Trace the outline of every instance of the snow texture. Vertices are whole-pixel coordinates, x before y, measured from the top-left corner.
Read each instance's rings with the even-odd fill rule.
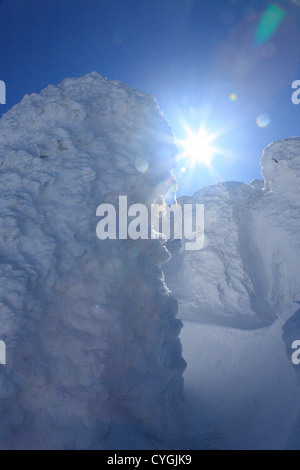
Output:
[[[103,203],[118,204],[118,195],[128,195],[128,204],[153,202],[161,193],[177,152],[173,135],[154,98],[133,90],[117,81],[109,81],[94,73],[81,78],[67,79],[57,87],[49,86],[39,94],[27,96],[0,120],[0,339],[7,344],[7,365],[0,370],[0,447],[14,449],[80,449],[105,447],[111,435],[126,434],[130,426],[137,427],[142,432],[159,431],[161,423],[169,419],[182,391],[182,374],[185,366],[178,337],[182,324],[176,319],[177,305],[166,286],[160,266],[170,257],[160,240],[99,240],[96,236],[96,208]],[[137,159],[147,161],[148,171],[143,173],[137,170]]]
[[[280,313],[286,311],[292,304],[297,311],[295,302],[300,300],[300,280],[299,276],[300,254],[300,217],[300,138],[293,138],[272,143],[264,152],[261,161],[264,181],[255,181],[249,184],[231,182],[214,185],[196,192],[193,197],[181,197],[179,203],[197,203],[205,205],[205,244],[203,250],[194,252],[186,251],[181,241],[172,241],[167,244],[174,258],[164,267],[167,283],[179,302],[181,318],[192,321],[249,329],[259,328],[272,324]]]

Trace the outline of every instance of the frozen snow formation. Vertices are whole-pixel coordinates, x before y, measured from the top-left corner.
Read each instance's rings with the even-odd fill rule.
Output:
[[[178,337],[182,323],[176,319],[177,304],[166,287],[160,265],[170,257],[160,240],[99,240],[96,236],[96,208],[103,203],[118,204],[119,195],[128,195],[128,203],[151,203],[161,192],[177,153],[172,132],[153,98],[116,81],[108,81],[95,73],[79,78],[65,80],[58,87],[50,86],[40,93],[27,96],[0,120],[0,340],[5,341],[7,350],[7,365],[0,368],[0,447],[14,449],[60,449],[101,448],[112,432],[124,437],[131,425],[150,433],[168,419],[182,392],[182,374],[185,366]]]
[[[179,302],[180,317],[189,320],[249,329],[262,327],[271,324],[279,314],[293,308],[297,310],[296,302],[300,300],[300,279],[299,275],[300,257],[300,138],[292,138],[273,143],[264,151],[261,162],[264,181],[255,181],[250,184],[231,182],[214,185],[196,192],[193,197],[184,197],[179,199],[180,203],[200,203],[205,205],[205,245],[202,251],[185,251],[182,242],[175,240],[167,244],[174,258],[164,268],[168,285]]]

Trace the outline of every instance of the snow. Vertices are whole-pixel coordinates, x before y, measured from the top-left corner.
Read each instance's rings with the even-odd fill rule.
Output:
[[[299,388],[291,363],[286,355],[284,345],[281,339],[282,331],[282,323],[276,322],[270,327],[257,330],[244,330],[212,325],[202,325],[198,323],[186,321],[181,336],[185,358],[188,364],[185,379],[186,401],[183,418],[184,428],[183,448],[186,443],[191,449],[231,449],[235,450],[254,449],[260,450],[267,449],[273,450],[286,449],[293,436],[293,429],[300,411]]]
[[[295,301],[300,300],[300,280],[298,274],[300,259],[299,233],[300,229],[299,209],[300,173],[299,169],[300,139],[296,138],[273,143],[265,151],[262,158],[262,172],[266,182],[255,181],[250,184],[231,182],[218,184],[200,190],[191,197],[180,198],[178,203],[201,203],[205,205],[205,244],[203,250],[192,253],[182,249],[181,243],[174,241],[167,244],[174,258],[164,268],[168,285],[180,303],[180,315],[184,320],[199,321],[211,324],[224,325],[247,329],[259,328],[272,324],[280,313],[285,311]]]
[[[300,285],[299,275],[300,138],[293,138],[272,143],[264,152],[261,160],[263,179],[246,183],[228,182],[201,189],[194,196],[180,198],[179,203],[205,204],[205,245],[200,251],[184,251],[184,241],[174,240],[164,245],[162,240],[98,240],[96,209],[102,203],[118,206],[119,196],[127,196],[129,206],[135,203],[150,205],[165,193],[177,152],[173,134],[154,98],[116,81],[109,81],[93,73],[80,78],[67,79],[56,87],[51,85],[40,93],[27,96],[0,119],[0,340],[6,344],[6,365],[0,365],[0,449],[274,449],[299,448],[300,412],[299,405],[299,368],[291,363],[291,343],[300,339],[299,317]]]
[[[188,365],[185,375],[186,406],[182,419],[188,417],[184,425],[186,441],[191,448],[258,449],[299,449],[300,412],[299,391],[299,366],[292,366],[292,342],[300,339],[299,316],[300,284],[299,276],[300,252],[299,240],[300,222],[299,216],[300,202],[300,138],[292,138],[273,143],[264,151],[261,162],[264,181],[256,180],[248,184],[231,182],[216,185],[202,189],[193,196],[180,198],[179,203],[205,203],[205,244],[203,250],[191,253],[182,249],[182,242],[175,240],[167,244],[174,258],[164,268],[168,285],[179,302],[179,316],[185,321],[181,336],[184,356]]]
[[[96,235],[96,208],[103,203],[115,204],[120,195],[127,195],[129,203],[150,203],[159,196],[174,164],[177,151],[172,132],[153,98],[116,81],[108,81],[95,73],[79,78],[67,79],[57,87],[50,86],[38,94],[27,96],[0,120],[0,260],[0,338],[7,345],[7,364],[0,372],[0,394],[1,410],[0,447],[13,449],[102,448],[122,428],[125,435],[131,428],[140,434],[154,432],[159,435],[161,422],[170,421],[182,393],[182,373],[185,366],[178,337],[182,323],[176,319],[177,305],[166,286],[160,266],[170,257],[159,240],[111,240],[99,241]],[[141,157],[148,162],[148,172],[142,173],[136,169],[136,160]]]

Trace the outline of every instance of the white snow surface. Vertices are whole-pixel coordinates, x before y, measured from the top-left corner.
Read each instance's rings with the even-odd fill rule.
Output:
[[[131,426],[139,437],[144,432],[158,432],[162,423],[170,420],[182,392],[182,373],[185,366],[178,337],[182,323],[176,319],[177,305],[166,286],[160,266],[170,257],[159,240],[110,240],[100,241],[96,236],[96,208],[103,203],[117,204],[119,195],[128,195],[128,203],[151,203],[161,193],[177,152],[173,135],[154,98],[133,90],[118,81],[109,81],[93,72],[81,78],[67,79],[58,86],[49,86],[39,94],[27,96],[0,120],[0,339],[7,344],[7,364],[0,369],[0,447],[7,449],[79,449],[108,447],[118,434],[126,437]],[[136,159],[146,160],[150,169],[144,174],[136,169]]]
[[[181,197],[179,203],[205,204],[205,240],[204,249],[197,251],[186,251],[182,243],[178,241],[169,242],[168,246],[174,258],[164,268],[168,285],[179,302],[181,319],[192,321],[248,329],[258,328],[272,324],[280,313],[286,311],[292,304],[297,311],[296,301],[300,299],[300,280],[299,276],[300,254],[300,138],[293,138],[272,143],[264,152],[261,161],[264,181],[255,181],[250,184],[232,182],[217,184],[200,190],[191,197]]]

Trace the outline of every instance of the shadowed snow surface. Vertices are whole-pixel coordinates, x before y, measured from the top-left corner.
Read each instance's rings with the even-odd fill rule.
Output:
[[[136,427],[141,432],[159,432],[161,423],[169,420],[182,392],[182,373],[185,367],[178,337],[182,323],[175,319],[178,305],[167,290],[160,266],[170,257],[160,241],[100,240],[96,237],[96,208],[103,203],[118,204],[119,195],[128,195],[128,205],[136,202],[148,204],[161,194],[176,154],[173,134],[153,98],[117,82],[111,82],[94,73],[81,78],[66,80],[57,87],[50,86],[38,94],[27,96],[0,120],[0,337],[7,345],[7,365],[0,370],[0,398],[1,408],[0,447],[5,448],[84,448],[99,447],[110,435]],[[147,161],[149,170],[144,174],[136,170],[136,160],[141,158]]]

